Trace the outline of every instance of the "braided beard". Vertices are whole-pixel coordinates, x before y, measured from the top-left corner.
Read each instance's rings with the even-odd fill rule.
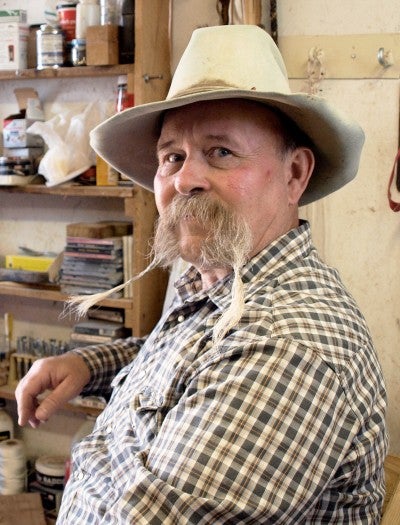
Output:
[[[252,238],[248,225],[242,218],[230,211],[227,207],[205,195],[196,195],[189,198],[181,196],[177,196],[166,211],[160,218],[157,224],[153,247],[153,265],[165,267],[170,266],[182,255],[180,249],[179,227],[181,220],[194,219],[204,230],[208,229],[197,255],[196,267],[200,270],[215,268],[233,269],[232,300],[230,306],[223,313],[213,329],[213,341],[216,345],[222,340],[226,333],[238,323],[244,311],[244,289],[240,271],[247,260],[251,250]]]

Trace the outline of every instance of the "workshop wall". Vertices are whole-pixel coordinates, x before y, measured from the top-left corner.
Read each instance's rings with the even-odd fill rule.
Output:
[[[316,87],[320,95],[335,103],[351,117],[359,121],[365,132],[366,140],[357,179],[336,194],[302,210],[302,215],[311,221],[317,246],[328,262],[337,267],[341,273],[344,281],[357,300],[368,321],[383,367],[388,389],[389,403],[388,421],[390,434],[390,451],[400,455],[400,406],[396,403],[400,390],[400,314],[400,304],[398,263],[400,256],[400,216],[389,209],[386,196],[387,184],[399,141],[399,80],[379,71],[379,65],[375,77],[355,78],[330,78],[328,70],[326,76]],[[345,35],[398,33],[400,28],[400,4],[392,0],[360,0],[331,2],[327,0],[284,0],[278,3],[278,33],[281,38],[308,35]],[[173,49],[172,66],[173,70],[193,28],[203,25],[218,25],[218,16],[215,9],[216,0],[173,0],[174,14],[172,21]],[[111,79],[97,80],[89,82],[83,94],[78,82],[68,81],[68,89],[58,89],[48,81],[36,86],[49,114],[56,104],[75,104],[98,96],[113,102],[116,88]],[[36,234],[43,237],[46,249],[59,249],[62,242],[57,232],[60,224],[46,224],[47,207],[51,205],[43,199],[43,216],[33,227],[29,219],[30,205],[21,195],[20,209],[12,212],[25,222],[23,242]],[[31,23],[39,22],[38,11],[42,12],[43,0],[18,1],[2,1],[2,6],[27,8]],[[0,83],[0,119],[11,112],[13,85]],[[12,236],[13,219],[4,222],[0,208],[0,243],[12,248],[17,241]],[[292,90],[307,91],[310,87],[307,77],[307,56],[304,56],[304,77],[291,79]],[[54,435],[50,432],[49,439],[30,430],[29,437],[38,448],[46,447],[49,441],[53,442]],[[335,56],[329,56],[329,50],[324,50],[328,53],[329,69],[335,68]],[[74,221],[73,211],[62,219],[67,223]],[[61,431],[68,433],[68,423],[63,420]],[[400,58],[400,49],[393,50],[394,58]],[[371,61],[376,67],[376,53],[371,53]],[[94,218],[97,212],[88,210],[89,217]],[[60,220],[64,212],[60,201]],[[81,202],[79,216],[86,204]],[[0,301],[0,314],[5,310]],[[30,305],[18,304],[22,309]],[[69,446],[67,438],[63,446]]]

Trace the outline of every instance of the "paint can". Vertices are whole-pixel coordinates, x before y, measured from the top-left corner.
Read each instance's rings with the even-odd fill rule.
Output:
[[[67,457],[61,456],[41,456],[36,459],[35,463],[36,479],[42,485],[57,490],[63,490],[64,485]]]

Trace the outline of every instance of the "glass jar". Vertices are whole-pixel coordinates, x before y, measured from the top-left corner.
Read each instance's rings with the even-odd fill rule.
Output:
[[[86,39],[73,39],[71,43],[72,47],[71,48],[71,58],[73,66],[86,66]]]

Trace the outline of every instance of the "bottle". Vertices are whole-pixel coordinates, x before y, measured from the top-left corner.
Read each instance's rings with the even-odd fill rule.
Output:
[[[123,0],[121,11],[121,24],[119,36],[119,44],[120,64],[134,63],[134,31],[135,27],[134,20],[134,9],[135,5],[134,0]]]
[[[120,25],[120,0],[100,0],[100,25]]]
[[[87,27],[92,26],[100,25],[100,6],[97,0],[80,0],[77,5],[76,12],[76,39],[85,39],[86,37]]]
[[[0,441],[10,440],[14,438],[14,424],[13,420],[9,414],[5,410],[5,406],[6,404],[4,399],[0,397]]]
[[[133,93],[128,93],[127,77],[126,75],[122,75],[118,77],[117,97],[116,106],[116,112],[118,113],[126,109],[134,106],[134,97]]]

